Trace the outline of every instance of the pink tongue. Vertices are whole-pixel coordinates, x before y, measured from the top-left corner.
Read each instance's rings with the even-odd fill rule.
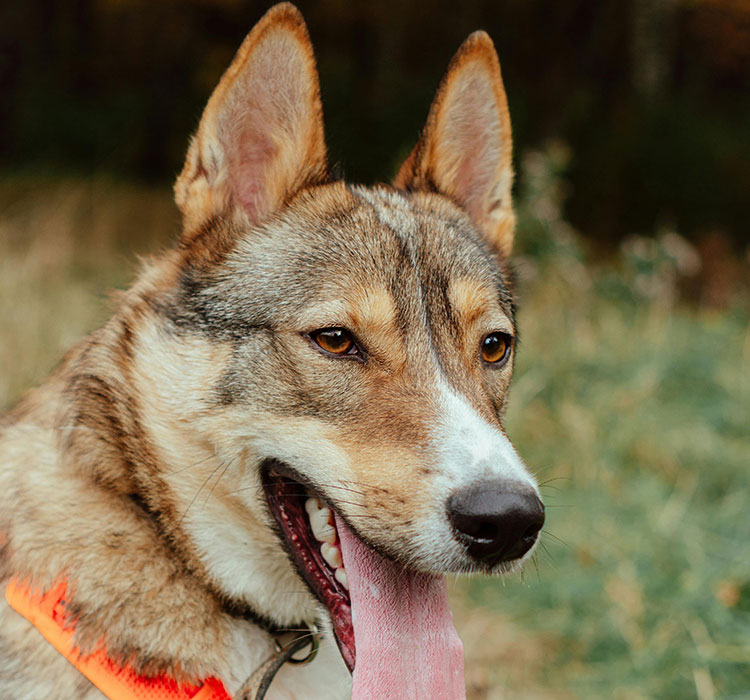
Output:
[[[371,700],[375,698],[388,698],[392,700],[463,700],[465,695],[463,647],[455,629],[446,594],[445,578],[413,572],[396,563],[382,557],[353,534],[337,515],[336,522],[349,586],[356,652],[352,700]]]

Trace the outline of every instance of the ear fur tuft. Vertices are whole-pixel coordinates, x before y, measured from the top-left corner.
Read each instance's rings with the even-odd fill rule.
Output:
[[[492,41],[485,31],[477,31],[470,35],[455,54],[433,100],[425,127],[417,144],[398,172],[394,183],[397,187],[414,191],[435,191],[452,199],[466,211],[491,244],[505,256],[509,255],[512,245],[515,223],[511,199],[513,177],[512,160],[512,138],[509,113],[498,58]]]

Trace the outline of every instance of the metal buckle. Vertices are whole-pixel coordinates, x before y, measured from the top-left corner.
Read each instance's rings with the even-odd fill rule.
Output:
[[[320,632],[315,624],[303,632],[297,633],[288,643],[284,644],[278,636],[275,640],[275,647],[278,653],[288,655],[287,662],[294,665],[304,665],[312,661],[318,652],[320,640]],[[309,650],[305,656],[301,658],[292,656],[305,648],[309,645]]]

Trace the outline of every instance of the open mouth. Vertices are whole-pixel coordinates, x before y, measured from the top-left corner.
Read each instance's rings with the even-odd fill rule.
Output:
[[[354,669],[356,657],[349,590],[346,570],[343,565],[340,543],[332,510],[308,489],[300,483],[282,475],[272,468],[265,473],[264,485],[270,508],[284,537],[293,560],[298,570],[314,594],[329,609],[337,643],[343,658],[350,671]]]
[[[463,647],[454,627],[446,592],[445,578],[416,571],[382,555],[357,535],[337,512],[313,491],[305,486],[293,470],[278,462],[272,462],[264,469],[263,482],[268,503],[294,565],[313,593],[328,608],[339,650],[352,675],[352,700],[369,700],[374,697],[424,697],[458,700],[465,698],[463,667]]]

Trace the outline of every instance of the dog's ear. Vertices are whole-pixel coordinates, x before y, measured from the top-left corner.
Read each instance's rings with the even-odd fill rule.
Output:
[[[485,32],[479,31],[469,36],[456,53],[437,91],[425,127],[417,144],[398,172],[394,184],[401,189],[435,191],[449,197],[465,210],[495,248],[507,256],[511,250],[515,224],[511,195],[513,177],[511,128],[507,102],[497,55],[492,41]]]
[[[197,231],[212,217],[244,212],[251,224],[260,222],[303,186],[322,181],[326,178],[327,164],[318,76],[313,51],[304,21],[298,9],[287,2],[270,9],[247,36],[209,101],[190,146],[184,167],[175,185],[175,199],[182,213],[187,237]]]

